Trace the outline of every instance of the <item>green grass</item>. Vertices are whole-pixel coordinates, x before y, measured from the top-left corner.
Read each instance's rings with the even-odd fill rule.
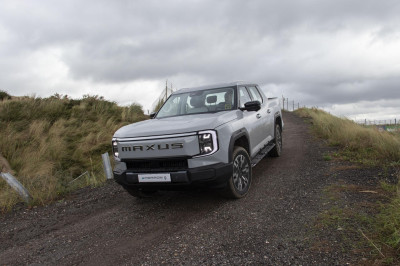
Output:
[[[82,99],[75,100],[57,94],[48,98],[18,97],[4,98],[0,102],[0,153],[9,163],[19,181],[26,187],[33,197],[33,204],[43,204],[58,198],[76,188],[89,185],[96,186],[105,181],[102,165],[101,154],[105,152],[111,153],[111,139],[114,132],[122,126],[146,119],[141,106],[136,104],[126,107],[120,107],[116,103],[107,101],[101,97],[85,95]],[[0,181],[0,212],[9,210],[21,199],[4,181]],[[72,183],[70,182],[88,170],[88,175]]]
[[[399,168],[400,164],[400,135],[387,132],[380,132],[373,127],[365,127],[357,124],[347,119],[342,119],[331,115],[319,109],[311,109],[303,108],[294,112],[299,116],[308,119],[312,125],[313,132],[318,136],[326,140],[328,144],[333,146],[338,147],[338,151],[332,155],[350,161],[359,163],[368,167],[373,166],[381,167],[384,169],[391,167]],[[380,263],[393,265],[400,262],[400,183],[393,185],[381,182],[379,187],[385,194],[385,199],[384,203],[378,202],[370,206],[371,210],[370,214],[358,213],[363,208],[342,208],[335,206],[323,213],[319,217],[319,224],[325,227],[330,227],[334,229],[343,228],[349,233],[361,235],[365,243],[368,243],[372,256],[379,259]],[[332,201],[337,201],[341,199],[336,193],[342,190],[350,190],[349,187],[344,186],[342,187],[330,187],[326,190],[327,196]],[[331,160],[330,155],[324,154],[324,160]],[[400,179],[399,173],[396,179]]]
[[[311,119],[312,126],[315,133],[328,141],[329,145],[340,147],[340,154],[343,158],[353,162],[357,162],[370,165],[381,165],[400,166],[400,135],[387,132],[380,132],[375,128],[361,126],[350,120],[336,117],[322,110],[315,109],[302,108],[294,112],[302,117]]]

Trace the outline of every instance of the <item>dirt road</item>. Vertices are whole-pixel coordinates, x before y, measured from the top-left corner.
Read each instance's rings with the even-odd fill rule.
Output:
[[[250,194],[246,198],[239,200],[226,200],[213,191],[177,192],[162,192],[150,199],[137,199],[132,197],[112,182],[100,188],[81,190],[64,200],[47,206],[30,209],[23,208],[0,217],[0,265],[35,264],[69,265],[73,264],[96,265],[142,264],[151,265],[164,263],[193,265],[204,264],[226,264],[230,265],[257,264],[275,265],[286,264],[342,264],[358,262],[359,258],[347,250],[336,249],[335,235],[331,235],[332,242],[320,242],[317,236],[322,233],[315,225],[316,217],[325,209],[324,188],[336,181],[337,176],[329,174],[332,162],[322,159],[327,148],[311,136],[307,124],[293,114],[285,113],[284,145],[282,158],[264,158],[253,170],[253,183]]]

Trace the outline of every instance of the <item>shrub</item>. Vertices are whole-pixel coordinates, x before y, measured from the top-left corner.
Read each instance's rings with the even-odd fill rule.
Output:
[[[7,100],[7,99],[11,99],[11,96],[6,92],[2,90],[0,90],[0,101]]]

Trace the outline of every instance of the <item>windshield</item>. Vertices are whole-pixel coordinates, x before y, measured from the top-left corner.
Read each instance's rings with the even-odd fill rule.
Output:
[[[225,88],[221,88],[198,91],[184,93],[171,95],[166,102],[158,112],[156,117],[159,118],[174,116],[178,116],[182,115],[204,113],[209,113],[221,111],[232,110],[236,108],[235,103],[236,103],[234,89],[233,87],[227,87]]]

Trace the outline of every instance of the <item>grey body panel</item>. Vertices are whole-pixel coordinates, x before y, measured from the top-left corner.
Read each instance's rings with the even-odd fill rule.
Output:
[[[230,122],[232,120],[237,119],[236,111],[225,111],[221,112],[187,115],[182,116],[168,117],[159,119],[157,118],[136,123],[125,126],[114,133],[114,138],[119,138],[140,137],[147,136],[145,137],[156,136],[174,134],[194,132],[210,129],[213,129],[222,124]]]

